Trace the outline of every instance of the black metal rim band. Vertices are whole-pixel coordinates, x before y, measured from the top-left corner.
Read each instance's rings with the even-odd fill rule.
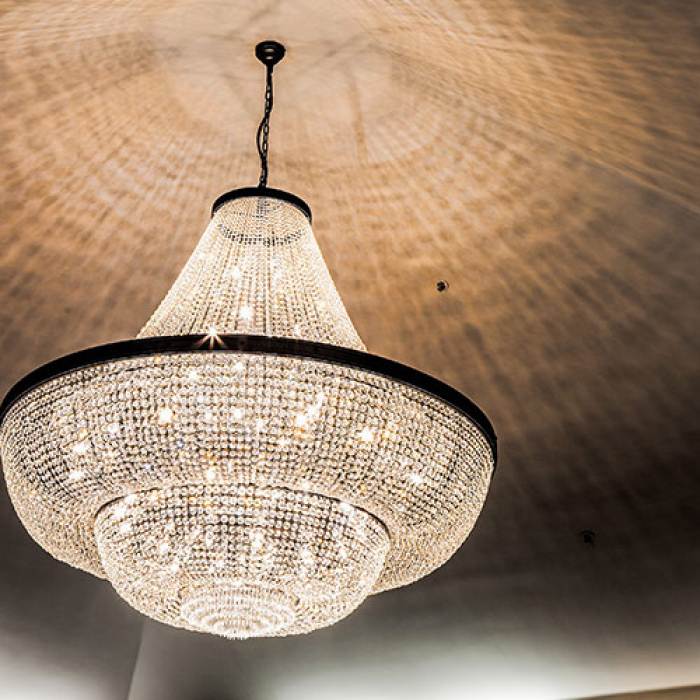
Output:
[[[443,401],[465,415],[480,429],[492,448],[495,461],[497,442],[495,432],[488,418],[476,404],[455,389],[435,378],[411,367],[377,355],[338,346],[289,338],[228,334],[213,337],[199,335],[163,336],[127,340],[88,348],[56,359],[32,371],[12,387],[0,406],[0,423],[10,408],[19,398],[39,385],[66,373],[93,365],[145,355],[202,352],[208,353],[225,352],[239,352],[294,357],[341,365],[377,374],[410,386]]]
[[[232,190],[223,194],[216,199],[212,206],[212,217],[224,203],[237,199],[245,197],[267,197],[284,201],[294,206],[298,209],[306,216],[310,224],[312,221],[312,215],[311,210],[307,203],[297,196],[285,191],[272,188],[262,187],[247,187]]]

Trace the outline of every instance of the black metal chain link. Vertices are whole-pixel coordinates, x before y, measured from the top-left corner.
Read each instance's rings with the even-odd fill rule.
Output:
[[[266,85],[264,114],[257,131],[256,139],[257,147],[261,165],[260,175],[258,187],[266,187],[268,176],[268,163],[269,131],[270,117],[273,105],[272,65],[266,65]]]

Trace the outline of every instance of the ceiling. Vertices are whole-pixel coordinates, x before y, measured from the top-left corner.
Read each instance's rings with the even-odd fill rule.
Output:
[[[287,44],[288,56],[277,69],[269,185],[292,191],[311,203],[318,240],[355,325],[369,349],[433,373],[468,394],[488,412],[500,437],[500,461],[489,499],[472,536],[448,565],[412,586],[375,596],[342,623],[304,637],[232,642],[149,623],[118,600],[107,584],[51,560],[23,532],[2,489],[0,496],[0,696],[9,700],[62,697],[78,700],[317,700],[446,698],[548,700],[700,684],[700,485],[698,423],[700,156],[700,6],[690,0],[644,3],[633,0],[480,0],[399,0],[224,2],[16,0],[0,3],[2,219],[0,249],[0,390],[36,365],[87,346],[135,335],[171,284],[207,222],[209,204],[224,190],[256,183],[254,133],[262,108],[263,72],[252,53],[255,42],[271,37]],[[594,545],[583,543],[582,530],[595,531]]]

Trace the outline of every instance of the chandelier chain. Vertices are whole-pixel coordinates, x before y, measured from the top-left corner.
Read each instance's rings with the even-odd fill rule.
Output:
[[[271,113],[273,106],[273,100],[272,65],[266,64],[266,82],[264,114],[258,128],[256,138],[257,147],[260,160],[260,174],[258,187],[267,187],[268,171],[269,126]]]

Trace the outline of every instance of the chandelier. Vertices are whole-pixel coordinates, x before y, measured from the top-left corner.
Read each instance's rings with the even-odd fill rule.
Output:
[[[268,137],[273,98],[272,69],[285,53],[283,45],[263,41],[255,52],[266,68],[265,111],[256,137],[262,169],[258,186],[230,191],[214,203],[211,221],[185,267],[137,338],[78,351],[34,370],[11,389],[0,408],[0,446],[8,490],[17,513],[31,536],[55,558],[110,581],[122,599],[149,617],[174,626],[236,638],[297,634],[330,625],[351,613],[369,594],[411,583],[444,563],[468,536],[484,503],[496,459],[496,438],[488,419],[470,400],[443,383],[416,370],[366,352],[336,290],[313,235],[310,208],[297,196],[267,187]]]

